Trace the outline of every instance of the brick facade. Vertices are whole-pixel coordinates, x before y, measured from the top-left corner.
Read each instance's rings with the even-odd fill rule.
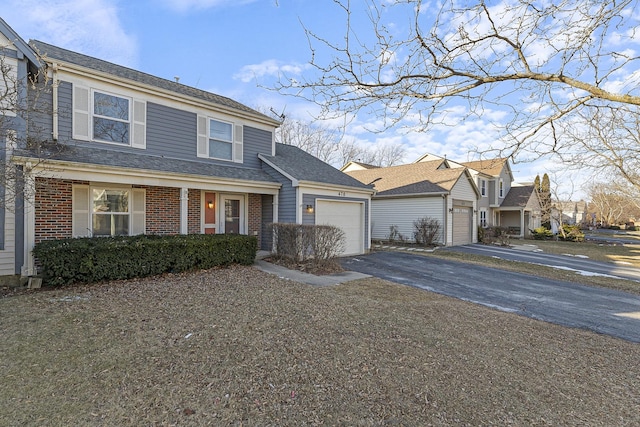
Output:
[[[72,188],[73,184],[88,184],[87,182],[70,180],[65,180],[45,178],[36,178],[35,185],[35,243],[45,240],[71,238],[72,236]]]
[[[256,235],[258,239],[258,248],[262,247],[261,246],[262,216],[262,196],[258,194],[249,194],[248,199],[247,216],[248,214],[248,235]]]
[[[201,234],[201,191],[194,189],[189,189],[188,196],[188,234]]]
[[[66,180],[47,178],[37,178],[35,200],[35,243],[43,240],[67,238],[72,237],[72,188],[74,184],[90,185],[88,181]],[[144,188],[146,195],[146,233],[165,235],[180,233],[180,188],[146,186],[135,186],[135,188]],[[258,194],[249,194],[247,210],[248,224],[248,234],[257,236],[260,245],[262,222],[262,197]],[[201,234],[201,190],[189,189],[188,196],[188,234]]]
[[[146,214],[146,234],[167,235],[176,234],[180,234],[180,188],[175,188],[148,186],[140,186],[136,188],[144,188],[146,191],[146,204],[145,208]]]

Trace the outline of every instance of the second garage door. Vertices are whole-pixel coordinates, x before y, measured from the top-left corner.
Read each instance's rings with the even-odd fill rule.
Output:
[[[345,250],[343,255],[355,255],[364,253],[364,204],[359,202],[348,202],[336,201],[318,200],[316,203],[316,224],[321,225],[332,225],[341,228],[345,234]]]
[[[452,244],[455,245],[463,245],[472,243],[471,234],[471,208],[460,206],[453,206],[453,221]]]

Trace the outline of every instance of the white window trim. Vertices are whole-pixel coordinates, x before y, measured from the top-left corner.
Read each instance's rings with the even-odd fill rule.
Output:
[[[484,228],[485,228],[488,226],[487,215],[487,210],[481,207],[479,216],[480,226]],[[483,217],[484,215],[484,219]]]
[[[480,186],[481,196],[483,197],[487,197],[487,190],[486,192],[487,186],[487,180],[483,179],[480,179]]]
[[[114,91],[100,87],[86,86],[76,82],[72,82],[72,136],[74,140],[91,141],[104,144],[142,149],[146,149],[146,101],[137,98],[128,94]],[[94,135],[93,117],[98,117],[105,118],[109,120],[124,122],[129,124],[129,139],[128,144],[96,139]],[[94,105],[96,92],[125,99],[129,102],[128,120],[125,120],[104,116],[94,114]]]
[[[94,141],[107,144],[111,144],[119,146],[131,146],[133,129],[132,117],[133,99],[130,97],[99,89],[92,88],[90,91],[90,129],[91,139]],[[94,129],[93,119],[94,117],[101,118],[118,122],[127,123],[129,126],[128,144],[99,139],[94,134],[95,127]],[[96,93],[112,96],[117,98],[126,99],[128,102],[128,115],[127,120],[101,115],[95,113],[95,97]]]
[[[128,228],[129,232],[129,236],[141,234],[145,234],[146,226],[146,190],[129,186],[103,184],[94,184],[90,185],[73,185],[72,192],[72,225],[73,237],[93,237],[93,190],[97,189],[104,190],[116,190],[120,191],[125,190],[129,192],[128,212],[118,214],[129,216],[129,221]],[[86,198],[86,203],[77,200],[80,196]]]
[[[206,115],[198,115],[197,120],[197,156],[201,158],[206,158],[221,161],[239,163],[243,163],[243,125],[232,121]],[[212,157],[209,151],[211,137],[210,136],[211,120],[213,120],[223,123],[230,124],[232,128],[231,147],[232,158],[228,159]]]
[[[500,179],[498,184],[499,188],[499,198],[503,198],[504,196],[504,184],[503,179]]]

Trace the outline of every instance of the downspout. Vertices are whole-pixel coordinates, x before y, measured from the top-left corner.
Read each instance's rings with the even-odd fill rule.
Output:
[[[446,195],[442,193],[443,203],[443,234],[442,239],[444,247],[445,246],[447,246],[448,226],[448,200]]]
[[[52,86],[52,101],[53,105],[52,116],[52,137],[55,143],[57,141],[59,136],[58,119],[58,89],[59,85],[58,74],[58,63],[53,63],[52,67],[53,73],[52,77],[53,81]]]

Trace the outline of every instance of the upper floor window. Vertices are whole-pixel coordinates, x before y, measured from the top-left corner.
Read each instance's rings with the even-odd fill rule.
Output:
[[[231,123],[224,122],[212,119],[209,119],[209,157],[226,160],[233,160],[233,127]]]
[[[243,126],[229,122],[204,116],[197,116],[197,156],[207,158],[243,163]]]
[[[81,86],[73,83],[73,107],[72,126],[73,138],[79,140],[103,142],[146,149],[146,102],[132,97],[91,88]]]
[[[487,181],[483,179],[481,179],[480,182],[480,186],[481,196],[485,197],[486,195],[486,185]]]
[[[499,197],[502,198],[504,197],[504,184],[502,179],[500,179],[499,184]]]
[[[93,139],[103,141],[129,145],[130,131],[130,99],[95,91],[93,93]]]

